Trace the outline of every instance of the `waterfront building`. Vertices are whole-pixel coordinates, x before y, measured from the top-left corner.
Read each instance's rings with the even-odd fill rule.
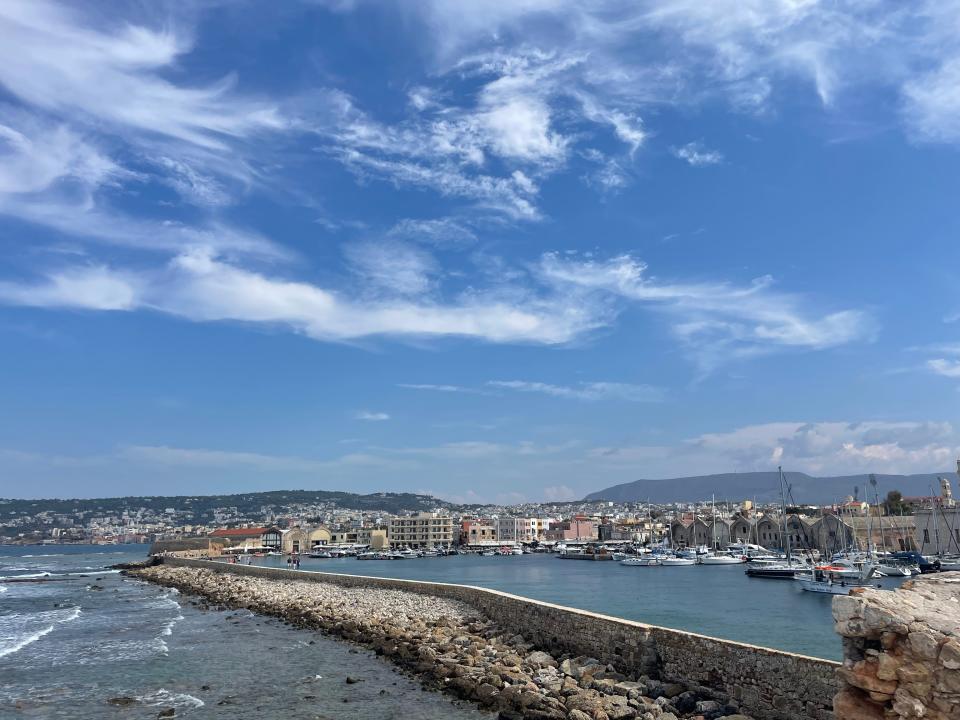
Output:
[[[917,517],[912,515],[904,516],[888,516],[880,514],[874,516],[860,516],[846,517],[842,520],[853,529],[856,546],[862,549],[871,546],[879,550],[894,551],[916,550],[918,546],[915,541],[917,533]]]
[[[540,536],[538,528],[540,522],[537,518],[517,517],[498,517],[497,522],[497,538],[500,542],[511,543],[529,543],[538,540]]]
[[[830,554],[850,549],[856,547],[856,535],[853,528],[845,519],[833,514],[824,514],[809,527],[809,545],[814,549],[819,550],[821,554]]]
[[[331,544],[332,534],[326,526],[295,527],[283,532],[282,549],[283,553],[303,553],[311,551],[315,548]]]
[[[724,547],[729,543],[730,534],[728,521],[717,519],[715,525],[712,519],[705,520],[699,517],[686,516],[671,523],[671,533],[674,547],[687,547],[710,546],[718,545]]]
[[[278,551],[281,547],[281,532],[279,528],[273,527],[249,527],[247,528],[229,528],[219,529],[210,533],[210,537],[224,541],[225,547],[242,548],[267,548]]]
[[[449,547],[454,543],[453,524],[452,517],[434,513],[424,513],[406,517],[394,517],[389,520],[387,536],[391,547],[431,548],[436,546]]]
[[[388,547],[387,527],[358,527],[345,530],[335,531],[331,533],[330,545],[348,545],[368,547],[375,550],[379,550]]]
[[[738,514],[731,522],[729,528],[730,542],[735,543],[755,543],[755,520],[742,514]]]
[[[461,521],[460,532],[460,544],[470,546],[495,545],[500,542],[498,531],[499,523],[491,519],[485,518],[463,518]]]
[[[545,539],[552,541],[593,541],[598,539],[598,524],[595,520],[581,516],[577,516],[553,525],[545,534]]]

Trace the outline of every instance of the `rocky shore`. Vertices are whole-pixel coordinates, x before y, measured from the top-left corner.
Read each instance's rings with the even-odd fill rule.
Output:
[[[506,720],[675,720],[679,718],[749,720],[735,705],[722,705],[711,699],[701,697],[681,685],[643,676],[626,676],[590,657],[555,656],[530,644],[523,636],[505,632],[496,622],[464,603],[396,590],[347,588],[325,582],[277,580],[216,573],[205,569],[159,566],[128,571],[132,576],[199,596],[203,605],[244,609],[278,617],[294,625],[316,629],[371,648],[420,680],[427,687],[446,692],[475,703]]]
[[[844,662],[838,673],[845,685],[833,700],[837,720],[955,720],[960,717],[960,573],[945,573],[906,582],[895,591],[864,589],[833,599],[833,613],[837,632],[844,638]]]

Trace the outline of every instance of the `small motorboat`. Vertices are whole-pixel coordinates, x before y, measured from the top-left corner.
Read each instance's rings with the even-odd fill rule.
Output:
[[[621,565],[630,566],[639,566],[644,567],[659,566],[661,563],[661,559],[657,557],[627,557],[619,561]]]
[[[881,584],[870,581],[876,574],[876,566],[872,564],[865,564],[859,575],[854,577],[830,570],[830,566],[816,566],[811,573],[797,574],[794,579],[800,583],[804,591],[826,594],[839,595],[847,595],[853,588],[875,588],[882,589]]]
[[[696,558],[675,556],[671,556],[669,557],[664,557],[660,559],[660,565],[668,567],[681,566],[695,566],[697,562]]]

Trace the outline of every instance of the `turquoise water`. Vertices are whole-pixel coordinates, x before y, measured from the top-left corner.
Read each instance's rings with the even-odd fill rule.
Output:
[[[561,560],[553,555],[534,554],[519,556],[456,556],[385,561],[359,561],[353,558],[303,560],[301,571],[322,571],[475,585],[624,618],[829,659],[841,659],[841,644],[833,629],[829,596],[802,591],[794,581],[748,578],[740,566],[631,567],[612,562]],[[283,557],[255,558],[257,564],[286,567]],[[885,587],[897,586],[901,580],[881,579]]]
[[[347,720],[476,720],[489,717],[474,708],[452,703],[447,696],[423,691],[418,684],[366,650],[245,611],[201,611],[173,591],[133,580],[103,569],[105,565],[145,558],[147,546],[0,547],[0,693],[0,718],[155,720],[162,709],[173,708],[177,717],[246,720],[340,719]],[[48,581],[39,583],[7,582],[9,578],[26,578],[46,573]],[[125,708],[110,705],[109,698],[128,697],[135,701]],[[346,685],[347,675],[364,681]]]

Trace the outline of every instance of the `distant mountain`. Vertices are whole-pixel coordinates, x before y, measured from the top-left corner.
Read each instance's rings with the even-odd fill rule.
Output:
[[[717,499],[734,501],[753,500],[764,502],[779,500],[778,472],[748,472],[744,473],[729,473],[658,480],[643,479],[610,487],[587,495],[586,501],[603,500],[615,501],[688,502],[707,500],[715,495]],[[796,472],[784,472],[785,476],[792,489],[793,498],[797,504],[829,504],[854,494],[854,487],[859,488],[859,497],[864,500],[866,492],[872,498],[873,492],[869,485],[869,475],[815,477]],[[957,491],[957,475],[952,471],[912,475],[875,475],[881,499],[889,490],[898,490],[905,496],[925,496],[931,494],[931,488],[939,494],[938,476],[949,478]]]

